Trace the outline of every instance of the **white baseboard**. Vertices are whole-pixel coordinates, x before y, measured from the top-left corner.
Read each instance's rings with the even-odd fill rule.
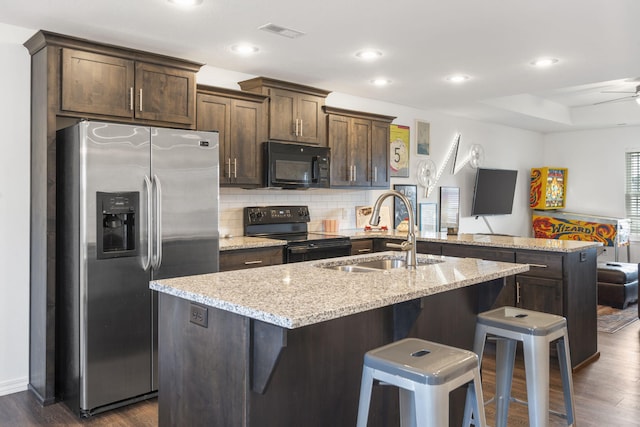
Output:
[[[28,378],[26,377],[0,382],[0,396],[2,396],[18,392],[24,391],[28,389]]]

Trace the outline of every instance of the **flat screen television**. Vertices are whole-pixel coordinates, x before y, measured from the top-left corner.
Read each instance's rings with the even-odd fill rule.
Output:
[[[517,170],[491,169],[479,168],[477,170],[471,214],[473,216],[504,215],[512,213],[513,202],[515,193],[517,174]]]

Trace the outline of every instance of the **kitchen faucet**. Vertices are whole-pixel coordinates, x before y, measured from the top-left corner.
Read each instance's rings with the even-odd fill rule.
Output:
[[[376,227],[379,223],[380,219],[379,215],[381,206],[385,199],[391,196],[398,197],[404,204],[407,210],[409,219],[407,240],[399,244],[387,243],[386,247],[397,248],[406,252],[406,268],[411,269],[415,269],[417,264],[416,259],[416,251],[417,249],[415,233],[415,220],[412,206],[408,198],[403,194],[394,190],[388,190],[378,197],[373,207],[373,211],[369,223]]]

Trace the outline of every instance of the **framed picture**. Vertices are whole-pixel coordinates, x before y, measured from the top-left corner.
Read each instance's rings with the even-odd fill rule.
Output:
[[[440,187],[440,230],[445,231],[450,235],[454,235],[458,234],[460,203],[460,187]]]
[[[430,123],[416,120],[416,134],[417,154],[422,155],[430,155]]]
[[[413,216],[416,221],[417,219],[417,185],[404,185],[396,184],[393,189],[403,194],[409,199],[413,212]],[[394,197],[394,228],[397,228],[400,222],[409,217],[406,205],[396,197]]]
[[[426,232],[431,232],[435,233],[439,231],[437,223],[437,203],[419,203],[419,230]]]
[[[397,125],[392,124],[390,127],[390,177],[409,177],[410,130],[409,126]]]

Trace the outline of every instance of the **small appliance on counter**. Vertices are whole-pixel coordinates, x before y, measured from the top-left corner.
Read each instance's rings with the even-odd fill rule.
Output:
[[[264,206],[262,207],[244,207],[244,236],[273,238],[287,241],[285,248],[284,262],[288,263],[322,259],[351,255],[351,242],[349,237],[326,233],[314,232],[308,232],[308,223],[310,219],[308,206]]]

